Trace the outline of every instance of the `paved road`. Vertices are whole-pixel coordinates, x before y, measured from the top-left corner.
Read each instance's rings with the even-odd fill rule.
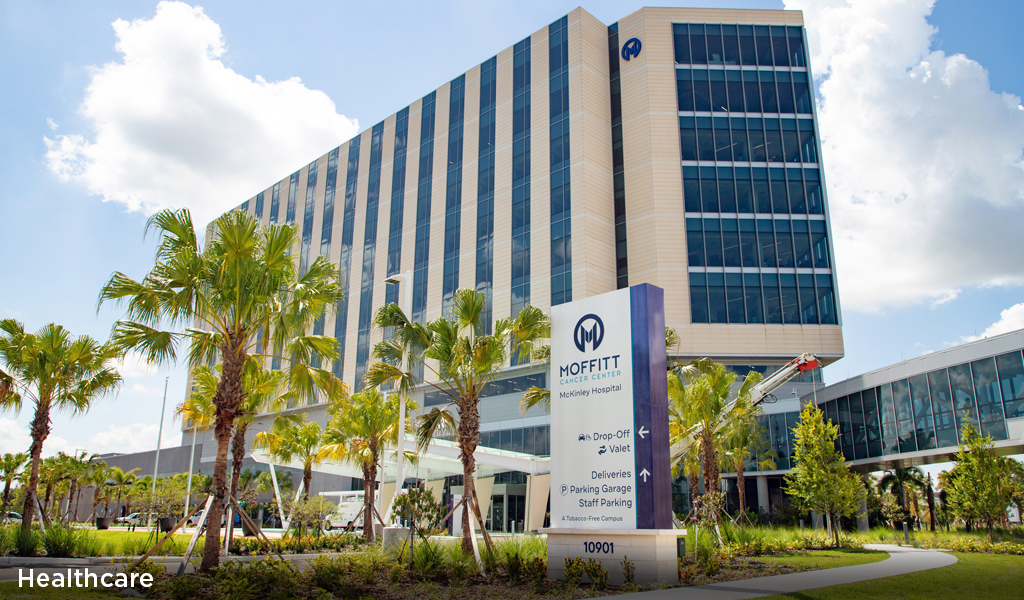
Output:
[[[886,551],[891,558],[874,563],[773,576],[699,586],[681,587],[615,596],[616,600],[740,600],[858,582],[949,566],[957,562],[957,557],[938,551],[888,545],[866,545],[865,549]]]

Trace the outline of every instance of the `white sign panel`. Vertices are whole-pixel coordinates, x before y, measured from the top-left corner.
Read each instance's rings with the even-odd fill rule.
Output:
[[[621,290],[554,307],[552,311],[551,351],[551,528],[637,528],[636,481],[633,380],[633,360],[630,289]]]

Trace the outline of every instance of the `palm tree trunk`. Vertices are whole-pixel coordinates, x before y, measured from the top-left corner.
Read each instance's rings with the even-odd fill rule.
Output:
[[[31,529],[34,517],[42,449],[43,443],[50,432],[48,410],[48,399],[44,402],[41,398],[31,425],[32,442],[30,447],[31,465],[29,480],[27,485],[23,512],[22,531],[27,535]]]
[[[701,443],[703,468],[705,480],[705,491],[708,493],[720,493],[720,472],[718,466],[718,459],[711,432],[706,430],[700,434]],[[719,516],[715,515],[715,521],[717,522]]]
[[[237,499],[238,488],[238,484],[242,468],[242,464],[246,448],[246,431],[249,425],[239,425],[235,430],[234,436],[231,449],[232,455],[232,472],[230,492],[230,497]]]
[[[463,510],[462,539],[462,550],[468,554],[473,552],[473,542],[470,527],[470,510],[473,510],[480,524],[487,548],[491,550],[492,544],[489,534],[486,530],[478,502],[476,502],[476,493],[474,477],[475,467],[475,460],[474,453],[479,441],[479,427],[480,423],[478,406],[474,402],[461,411],[459,417],[457,440],[460,448],[460,459],[463,465],[463,499],[466,503]]]
[[[372,452],[374,459],[372,465],[364,467],[364,475],[363,479],[364,493],[364,535],[368,544],[373,544],[375,541],[375,534],[373,508],[375,502],[376,480],[377,473],[376,452]]]
[[[936,526],[935,509],[934,492],[931,483],[929,483],[926,492],[926,499],[928,504],[929,514],[929,524],[931,532],[935,532]]]
[[[744,525],[746,520],[745,509],[745,479],[743,469],[743,465],[737,465],[737,487],[739,499],[740,524]]]
[[[6,512],[8,506],[11,486],[13,481],[7,480],[6,479],[2,499],[2,506],[0,506],[0,510]]]
[[[309,488],[311,483],[312,471],[311,464],[307,462],[304,466],[303,475],[303,502],[308,501],[309,495]]]
[[[66,515],[67,517],[67,523],[70,524],[72,516],[71,514],[72,506],[72,499],[74,498],[77,491],[77,481],[73,479],[70,485]],[[77,504],[75,505],[76,512],[75,517],[77,517]]]
[[[246,356],[235,336],[229,335],[220,348],[222,361],[222,375],[212,402],[216,408],[214,434],[217,441],[217,450],[211,487],[214,499],[210,509],[210,515],[200,570],[210,572],[219,565],[221,538],[221,520],[228,491],[226,477],[229,446],[236,412],[244,399],[245,393],[242,378],[242,371]]]

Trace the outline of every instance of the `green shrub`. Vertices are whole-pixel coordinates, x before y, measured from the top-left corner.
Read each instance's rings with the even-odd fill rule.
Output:
[[[544,558],[537,556],[532,556],[526,563],[526,577],[530,580],[538,584],[547,579],[547,563]]]
[[[121,555],[129,557],[136,556],[140,556],[146,553],[152,546],[146,538],[140,536],[126,535],[121,540]]]
[[[350,556],[338,556],[334,557],[320,556],[309,563],[307,574],[313,587],[333,593],[349,589],[351,585],[350,581],[354,572],[354,558]]]
[[[586,562],[585,571],[596,589],[603,590],[607,588],[609,580],[609,574],[608,569],[604,568],[599,560],[595,559],[590,559]]]
[[[623,559],[620,563],[623,569],[624,583],[628,585],[634,583],[636,570],[634,562],[628,560],[628,555],[624,555]]]
[[[205,577],[191,574],[187,574],[180,577],[173,577],[169,578],[164,588],[160,590],[172,600],[193,600],[200,597],[200,592],[204,585],[204,581]]]
[[[564,560],[564,571],[563,576],[567,584],[571,586],[577,586],[581,583],[583,575],[586,573],[586,565],[582,558],[578,556],[571,559],[567,557]]]
[[[103,550],[101,541],[92,535],[88,531],[82,530],[78,530],[77,549],[77,554],[81,556],[92,557],[97,557],[101,555]]]
[[[14,528],[9,526],[0,526],[0,557],[10,552],[13,548],[13,542]]]
[[[245,563],[230,561],[221,564],[214,579],[218,597],[235,600],[259,599],[264,600],[287,600],[295,597],[300,587],[304,587],[302,574],[289,562],[274,558],[269,558]]]
[[[38,531],[34,529],[24,530],[17,526],[13,538],[13,546],[15,555],[23,557],[30,557],[36,555],[40,544],[40,536]]]
[[[107,541],[103,544],[103,556],[110,557],[117,556],[117,545],[113,540]]]

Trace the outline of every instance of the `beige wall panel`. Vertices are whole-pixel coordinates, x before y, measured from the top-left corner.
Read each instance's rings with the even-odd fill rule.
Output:
[[[680,338],[679,348],[671,353],[689,357],[708,356],[724,357],[775,356],[782,358],[791,358],[805,352],[814,353],[827,364],[842,356],[843,348],[840,326],[813,326],[695,324],[677,328]]]
[[[548,29],[544,28],[533,35],[531,41],[531,143],[530,213],[530,304],[546,312],[550,309],[551,300],[550,223],[550,101],[549,42]]]
[[[441,316],[441,299],[442,289],[444,249],[445,205],[447,178],[447,157],[449,114],[450,83],[436,90],[435,105],[434,148],[430,227],[429,259],[426,313],[425,317],[428,322]]]
[[[573,298],[579,299],[616,289],[613,187],[611,141],[610,85],[608,71],[607,26],[581,9],[577,19],[570,18],[569,27],[570,53],[570,86],[573,225]]]
[[[509,48],[498,54],[496,69],[495,196],[494,244],[493,255],[493,271],[494,293],[492,299],[493,316],[497,318],[507,316],[510,312],[511,303],[510,292],[511,270],[511,194],[512,130],[512,120],[513,50]]]

